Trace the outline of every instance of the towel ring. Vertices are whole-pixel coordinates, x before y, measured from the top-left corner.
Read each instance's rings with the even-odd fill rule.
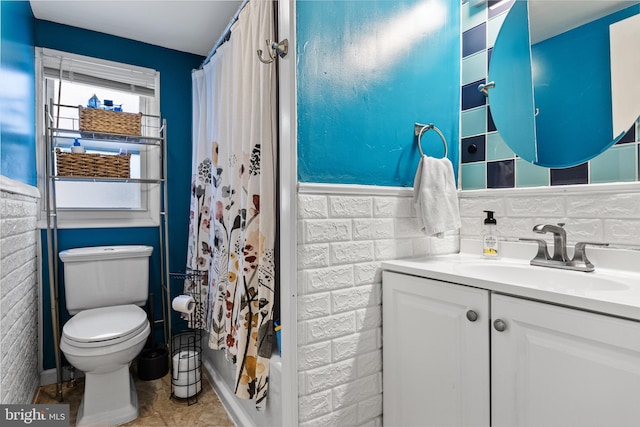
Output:
[[[432,124],[423,125],[423,124],[415,123],[414,128],[415,135],[418,137],[417,142],[419,151],[421,156],[425,156],[421,147],[421,138],[423,134],[427,131],[431,129],[435,130],[441,138],[444,146],[444,158],[448,157],[448,146],[445,138],[441,131],[437,127]]]

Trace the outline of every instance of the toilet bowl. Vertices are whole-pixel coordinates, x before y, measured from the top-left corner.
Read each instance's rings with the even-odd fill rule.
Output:
[[[96,308],[82,311],[70,319],[64,326],[60,346],[61,351],[72,365],[85,373],[85,387],[84,396],[77,415],[77,425],[118,425],[134,420],[138,415],[137,395],[129,370],[130,363],[142,350],[151,330],[145,311],[136,305],[130,304],[117,306]]]
[[[66,249],[58,254],[64,265],[64,282],[66,309],[73,317],[64,325],[60,342],[60,349],[70,364],[85,373],[85,387],[84,394],[77,416],[77,425],[118,425],[134,420],[138,414],[137,394],[129,370],[130,363],[142,350],[151,329],[145,312],[141,307],[147,302],[149,287],[149,259],[154,248],[140,245],[124,245],[120,246],[102,246]]]

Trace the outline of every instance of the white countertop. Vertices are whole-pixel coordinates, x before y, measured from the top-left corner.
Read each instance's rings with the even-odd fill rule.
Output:
[[[502,242],[501,248],[503,256],[499,259],[486,259],[480,255],[480,241],[462,241],[460,254],[441,255],[410,259],[387,261],[382,263],[383,270],[470,286],[496,292],[623,317],[640,321],[640,251],[634,250],[599,248],[587,248],[587,254],[596,267],[595,271],[589,273],[541,267],[529,266],[529,262],[536,252],[537,244],[514,242]],[[521,275],[513,274],[521,271]]]

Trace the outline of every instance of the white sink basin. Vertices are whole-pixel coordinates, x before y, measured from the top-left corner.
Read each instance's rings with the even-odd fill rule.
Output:
[[[455,265],[454,270],[463,275],[496,282],[521,285],[556,292],[580,294],[593,291],[624,291],[630,288],[624,279],[597,270],[589,273],[552,268],[533,266],[526,263],[513,263],[500,260],[487,260],[483,262],[463,262]]]
[[[482,242],[478,240],[462,239],[460,253],[403,260],[385,261],[382,265],[385,270],[488,290],[494,292],[542,301],[616,316],[640,321],[640,250],[633,250],[613,248],[589,248],[589,257],[595,266],[595,272],[581,272],[548,267],[530,266],[530,261],[537,251],[537,245],[527,242],[501,242],[502,259],[488,259],[481,256]]]

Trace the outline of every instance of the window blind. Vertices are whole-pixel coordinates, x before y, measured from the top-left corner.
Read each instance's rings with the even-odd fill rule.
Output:
[[[114,62],[42,48],[41,54],[44,76],[52,78],[61,78],[73,82],[99,86],[140,95],[153,97],[156,93],[156,84],[158,72],[152,69],[128,65],[124,66]]]

